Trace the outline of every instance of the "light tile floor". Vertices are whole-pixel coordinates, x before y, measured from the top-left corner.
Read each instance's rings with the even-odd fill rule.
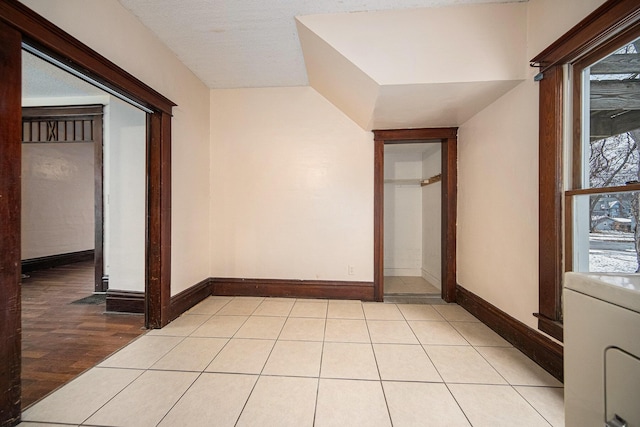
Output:
[[[210,297],[163,329],[149,332],[84,374],[24,411],[22,427],[55,425],[124,426],[432,426],[564,426],[563,385],[458,305],[409,305],[327,300]]]

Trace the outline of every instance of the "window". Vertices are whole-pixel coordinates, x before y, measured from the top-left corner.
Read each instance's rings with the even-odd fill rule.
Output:
[[[640,110],[640,37],[630,42],[619,41],[625,45],[611,48],[607,46],[573,65],[574,86],[573,107],[574,114],[577,118],[573,139],[573,153],[574,157],[571,190],[566,192],[566,203],[571,205],[572,216],[565,225],[569,242],[565,247],[572,248],[572,254],[567,253],[565,270],[585,272],[611,272],[634,273],[639,271],[640,225],[640,185]]]
[[[633,215],[633,199],[640,190],[640,185],[632,182],[638,154],[633,154],[633,135],[625,135],[638,128],[637,124],[622,123],[636,114],[632,101],[625,105],[605,104],[623,95],[638,99],[636,90],[618,91],[625,84],[636,85],[633,76],[635,69],[628,73],[615,72],[612,65],[624,48],[630,51],[626,54],[635,55],[627,45],[640,37],[640,3],[630,0],[609,0],[533,59],[533,65],[540,66],[543,77],[539,84],[539,310],[536,314],[539,329],[562,341],[562,276],[566,270],[595,271],[599,258],[596,252],[600,247],[614,244],[612,237],[606,242],[598,241],[596,233],[591,233],[593,216],[594,227],[616,229],[621,235],[636,226],[628,221]],[[571,120],[573,141],[571,153],[565,160],[563,153],[563,137],[567,120]],[[572,108],[565,112],[563,95],[570,78],[572,85]],[[612,151],[624,152],[626,145],[629,156],[612,155]],[[607,158],[591,158],[599,152],[605,153]],[[617,176],[609,180],[610,174],[620,168]],[[597,128],[614,123],[618,123],[606,129]],[[622,268],[611,263],[608,268]],[[591,179],[588,174],[598,172]]]

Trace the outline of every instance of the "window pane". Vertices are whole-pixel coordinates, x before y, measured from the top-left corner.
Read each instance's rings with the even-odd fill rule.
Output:
[[[583,188],[620,186],[640,179],[640,56],[640,38],[583,70],[583,99],[587,101],[583,107],[583,177]]]
[[[591,272],[623,272],[632,273],[638,271],[638,238],[635,233],[640,211],[640,192],[626,192],[595,195],[584,195],[574,196],[574,210],[575,214],[573,231],[574,257],[574,271]]]

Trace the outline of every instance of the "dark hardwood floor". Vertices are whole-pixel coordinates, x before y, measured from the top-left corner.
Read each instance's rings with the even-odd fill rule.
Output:
[[[22,278],[22,405],[23,409],[96,364],[144,332],[144,315],[114,314],[105,314],[105,302],[96,305],[84,304],[72,304],[72,302],[92,294],[94,276],[93,261],[70,264],[46,270],[30,272],[27,278]]]

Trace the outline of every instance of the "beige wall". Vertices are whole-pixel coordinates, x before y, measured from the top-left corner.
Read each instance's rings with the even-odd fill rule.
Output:
[[[532,82],[536,69],[528,69],[528,79],[462,125],[459,131],[458,257],[458,283],[534,329],[537,323],[531,313],[538,312],[538,83]],[[552,0],[531,0],[528,4],[528,47],[527,58],[530,59],[568,30],[601,4],[604,0],[568,0],[560,2]]]
[[[373,280],[373,145],[372,134],[363,130],[310,87],[216,90],[211,91],[212,174],[211,178],[212,276],[221,277],[369,281]],[[349,274],[349,266],[353,266],[353,274]]]
[[[144,26],[115,0],[22,0],[25,4],[176,103],[172,125],[172,291],[173,295],[209,277],[209,89],[189,70]]]

